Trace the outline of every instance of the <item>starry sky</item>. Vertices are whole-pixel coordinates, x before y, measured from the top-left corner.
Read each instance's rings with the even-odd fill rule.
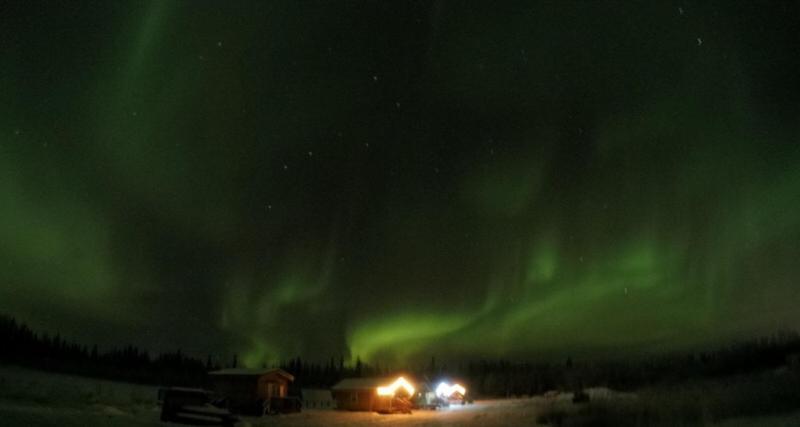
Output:
[[[2,2],[0,16],[0,310],[39,328],[105,347],[130,343],[154,350],[238,356],[251,366],[296,356],[402,363],[431,356],[533,358],[554,355],[627,355],[708,345],[800,326],[800,76],[800,4],[796,2],[647,2],[269,1],[213,2],[187,1]]]

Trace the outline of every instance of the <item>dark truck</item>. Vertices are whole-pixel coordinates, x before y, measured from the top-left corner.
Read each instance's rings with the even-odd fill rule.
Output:
[[[162,405],[160,420],[164,421],[198,425],[213,425],[232,426],[240,420],[228,410],[212,403],[212,393],[206,390],[191,388],[170,387],[159,389],[159,400]]]

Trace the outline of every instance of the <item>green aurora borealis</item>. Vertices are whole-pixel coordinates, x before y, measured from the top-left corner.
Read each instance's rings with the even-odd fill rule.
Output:
[[[183,349],[192,353],[237,354],[249,366],[299,355],[310,358],[339,355],[390,364],[428,357],[536,357],[569,353],[625,355],[710,344],[800,326],[800,77],[800,9],[797,2],[661,2],[650,4],[591,2],[234,2],[230,5],[183,1],[64,3],[18,1],[0,7],[0,310],[41,328],[102,345],[134,343],[157,350]]]

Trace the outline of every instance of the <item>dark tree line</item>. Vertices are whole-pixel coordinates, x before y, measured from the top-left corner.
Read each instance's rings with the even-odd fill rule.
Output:
[[[517,396],[538,394],[551,390],[565,390],[572,391],[587,387],[603,386],[619,390],[632,390],[646,386],[661,384],[679,384],[689,381],[719,378],[756,373],[781,368],[800,369],[800,336],[795,332],[781,332],[770,336],[740,342],[714,351],[678,353],[650,357],[627,361],[574,361],[569,357],[562,363],[519,363],[508,361],[487,361],[471,362],[454,372],[469,381],[473,391],[482,396]]]
[[[164,353],[154,356],[134,346],[128,346],[101,352],[94,345],[92,348],[64,339],[58,334],[51,336],[45,333],[36,333],[26,325],[6,316],[0,315],[0,362],[49,371],[147,384],[200,386],[205,384],[208,366],[199,360],[185,355],[179,350],[174,353]]]
[[[437,365],[434,357],[429,365],[404,370],[419,379],[434,382],[443,377],[455,377],[466,381],[474,395],[499,397],[541,394],[550,390],[562,390],[573,391],[581,388],[603,386],[618,390],[632,390],[646,386],[660,384],[676,384],[688,381],[719,378],[760,372],[789,365],[794,369],[800,369],[800,336],[795,332],[781,332],[768,337],[744,341],[714,351],[678,353],[649,357],[627,361],[579,361],[568,357],[563,363],[544,363],[516,362],[504,360],[485,360],[468,362],[452,367]],[[352,366],[345,365],[341,359],[323,364],[308,363],[296,358],[280,366],[295,375],[297,387],[329,387],[342,378],[391,374],[397,371],[357,362]]]
[[[716,378],[775,369],[788,364],[800,370],[800,336],[795,332],[782,332],[771,336],[742,342],[713,351],[655,356],[634,361],[573,361],[570,357],[561,363],[535,363],[500,360],[483,360],[464,363],[451,367],[436,363],[435,357],[426,365],[402,370],[417,378],[431,382],[443,376],[460,378],[467,383],[474,396],[517,396],[538,394],[551,390],[575,390],[586,387],[603,386],[620,390],[630,390],[654,384],[679,383],[691,380]],[[152,356],[146,351],[130,346],[100,352],[96,345],[90,348],[64,339],[59,335],[39,334],[12,318],[0,315],[0,363],[8,363],[43,370],[139,383],[163,385],[208,386],[207,372],[225,367],[235,367],[239,365],[235,354],[231,363],[221,366],[209,356],[205,363],[180,351]],[[358,358],[354,364],[347,364],[341,356],[322,363],[306,361],[298,357],[280,363],[280,367],[296,376],[291,389],[294,395],[302,388],[310,387],[327,388],[344,378],[388,375],[399,371],[388,367],[363,363]]]
[[[388,369],[389,368],[363,363],[358,357],[354,364],[346,364],[343,357],[336,358],[332,357],[325,363],[317,363],[305,361],[300,357],[296,357],[280,364],[281,368],[291,373],[295,376],[295,380],[291,387],[291,391],[298,390],[301,388],[328,388],[345,378],[361,377],[384,376],[394,373]]]

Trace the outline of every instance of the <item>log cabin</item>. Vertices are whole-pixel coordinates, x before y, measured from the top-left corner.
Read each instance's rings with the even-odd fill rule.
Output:
[[[262,408],[268,412],[271,405],[286,398],[289,384],[295,377],[282,369],[253,369],[233,368],[209,372],[209,375],[214,392],[227,399],[230,408],[240,413],[257,412]]]
[[[371,378],[352,378],[344,379],[332,387],[332,393],[338,409],[354,411],[374,411],[381,412],[390,411],[398,398],[412,398],[415,392],[414,386],[402,377],[373,377]]]

